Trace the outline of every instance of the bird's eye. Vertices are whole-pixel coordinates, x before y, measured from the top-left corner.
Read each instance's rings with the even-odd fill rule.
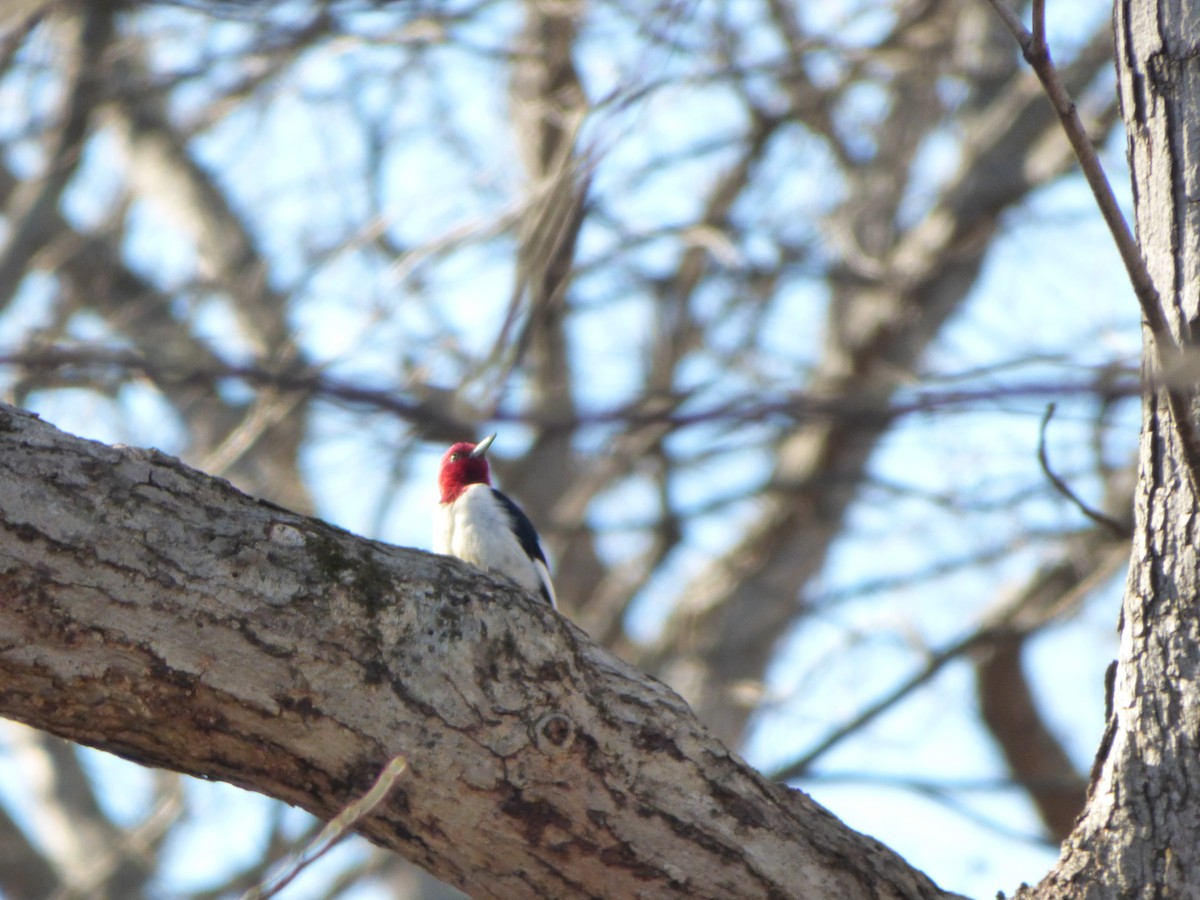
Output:
[[[450,462],[456,462],[460,460],[462,456],[461,452],[456,452],[450,455]]]

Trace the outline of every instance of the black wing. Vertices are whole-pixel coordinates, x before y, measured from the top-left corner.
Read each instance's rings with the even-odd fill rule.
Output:
[[[506,495],[500,491],[493,488],[493,494],[504,508],[512,525],[513,530],[524,550],[530,558],[539,560],[546,565],[546,561],[538,535],[532,523],[524,512]]]
[[[522,548],[530,558],[541,563],[542,597],[553,607],[557,608],[552,589],[548,583],[548,565],[535,528],[527,516],[514,501],[500,491],[492,488],[494,495],[506,512],[514,532]]]

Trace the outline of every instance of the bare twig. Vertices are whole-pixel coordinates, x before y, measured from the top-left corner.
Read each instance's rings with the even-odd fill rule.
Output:
[[[798,394],[776,397],[739,395],[682,412],[676,402],[621,404],[560,417],[497,410],[490,417],[499,422],[518,420],[545,428],[566,430],[584,425],[661,423],[677,428],[715,422],[734,424],[760,422],[773,416],[796,422],[811,420],[880,424],[911,415],[973,408],[981,401],[1102,396],[1108,400],[1140,393],[1132,372],[1125,381],[1116,380],[1108,367],[1095,377],[1018,383],[973,389],[926,391],[881,409],[871,398],[846,397],[828,398]],[[225,360],[212,354],[204,364],[188,367],[153,359],[136,351],[96,344],[48,346],[7,351],[0,347],[0,366],[59,373],[53,386],[72,386],[96,377],[93,369],[144,375],[161,388],[196,384],[207,388],[218,379],[231,379],[284,393],[297,392],[353,406],[391,413],[415,425],[422,439],[436,441],[453,440],[472,430],[473,424],[447,408],[451,405],[437,397],[412,399],[393,387],[374,387],[328,375],[324,364],[282,369]]]
[[[775,397],[739,395],[682,412],[677,403],[616,405],[560,417],[497,410],[490,418],[499,422],[519,420],[547,429],[565,430],[585,425],[609,424],[642,425],[659,422],[676,429],[715,422],[731,424],[761,422],[774,416],[795,422],[810,420],[881,424],[912,415],[974,408],[981,401],[1103,396],[1109,399],[1137,395],[1140,389],[1131,374],[1127,382],[1115,381],[1107,368],[1098,377],[1018,383],[974,389],[927,391],[882,408],[869,397],[828,398],[798,394]],[[146,376],[162,389],[197,384],[207,388],[218,379],[233,379],[254,387],[270,388],[282,393],[298,392],[327,400],[393,414],[414,425],[421,439],[435,441],[453,440],[472,430],[474,424],[453,412],[439,396],[413,399],[393,387],[373,387],[327,375],[324,364],[284,370],[224,360],[213,355],[203,365],[185,367],[150,358],[138,352],[99,344],[49,346],[6,352],[0,347],[0,366],[59,373],[53,386],[72,386],[96,377],[93,368]]]
[[[267,389],[260,393],[239,425],[231,430],[219,446],[215,448],[198,464],[199,468],[213,475],[224,476],[268,430],[277,425],[296,409],[305,395],[300,392],[284,392]]]
[[[126,832],[108,848],[101,858],[92,861],[87,870],[87,885],[66,885],[52,895],[52,900],[76,900],[81,897],[100,895],[102,887],[120,892],[120,885],[114,885],[111,880],[122,865],[142,863],[148,869],[147,861],[153,858],[156,850],[184,812],[184,797],[181,779],[178,773],[164,773],[167,785],[159,800],[140,824]]]
[[[105,3],[83,4],[71,24],[78,30],[70,53],[77,59],[60,126],[41,179],[21,184],[6,213],[11,232],[0,250],[0,296],[5,302],[16,291],[30,259],[45,246],[48,236],[48,222],[54,214],[63,193],[79,165],[93,112],[103,98],[104,80],[101,76],[105,54],[113,38],[114,9]]]
[[[1055,788],[1056,784],[1035,785],[1012,779],[984,781],[941,782],[934,780],[872,773],[837,772],[814,774],[811,782],[825,784],[846,784],[907,790],[942,806],[951,812],[1003,838],[1043,848],[1057,843],[1045,835],[1011,827],[998,819],[985,814],[959,799],[957,795],[967,792],[1006,792],[1041,787]]]
[[[1032,6],[1033,44],[1040,47],[1045,48],[1047,45],[1045,37],[1045,0],[1033,0]]]
[[[7,32],[11,30],[14,35],[29,30],[43,18],[51,0],[6,0],[0,11],[0,32]]]
[[[1109,516],[1093,508],[1080,498],[1050,467],[1046,447],[1046,433],[1047,427],[1056,410],[1056,404],[1049,403],[1040,425],[1037,455],[1042,471],[1057,491],[1074,504],[1088,519],[1107,528],[1118,538],[1127,539],[1131,536],[1131,530]]]
[[[805,776],[817,759],[848,737],[863,728],[937,675],[946,665],[990,639],[995,631],[993,626],[985,625],[929,656],[923,667],[864,709],[855,717],[835,729],[802,756],[790,763],[768,774],[769,778],[776,781],[789,781]]]
[[[924,665],[860,712],[857,716],[836,728],[802,756],[771,773],[768,777],[782,782],[806,776],[815,762],[836,745],[866,726],[932,679],[949,663],[999,640],[1026,637],[1035,633],[1048,623],[1058,620],[1128,560],[1128,545],[1123,542],[1116,546],[1106,537],[1101,547],[1092,549],[1094,562],[1082,566],[1075,557],[1077,551],[1068,551],[1066,563],[1048,568],[1025,589],[1001,603],[971,631],[940,649],[928,654]],[[1063,571],[1064,566],[1076,574]]]
[[[306,868],[330,850],[347,835],[354,826],[384,800],[397,779],[403,774],[407,767],[407,760],[400,755],[390,760],[369,790],[348,806],[325,826],[317,836],[304,849],[289,860],[286,869],[266,885],[261,885],[245,893],[242,900],[265,900],[278,894]]]
[[[1052,60],[1045,37],[1045,0],[1034,0],[1032,7],[1032,31],[1026,28],[1017,14],[1002,0],[987,0],[1020,46],[1024,57],[1038,78],[1060,121],[1119,252],[1138,301],[1145,322],[1151,333],[1157,372],[1166,372],[1182,348],[1172,331],[1163,311],[1161,300],[1139,246],[1124,217],[1087,132]],[[1164,390],[1176,433],[1180,442],[1184,464],[1195,496],[1200,497],[1200,441],[1187,397],[1181,390],[1164,379],[1159,386]]]

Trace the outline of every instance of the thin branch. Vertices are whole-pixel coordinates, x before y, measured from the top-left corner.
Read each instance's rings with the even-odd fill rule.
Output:
[[[0,253],[0,299],[7,302],[22,280],[29,262],[45,245],[48,239],[48,223],[55,213],[62,195],[80,163],[93,112],[103,98],[105,80],[101,76],[105,54],[112,41],[114,32],[114,9],[105,3],[88,3],[76,12],[71,24],[78,29],[71,55],[77,59],[60,128],[48,157],[43,178],[20,186],[6,214],[11,231]]]
[[[878,425],[911,415],[974,408],[984,402],[1101,396],[1107,399],[1138,395],[1142,388],[1130,377],[1124,382],[1114,379],[1111,366],[1096,368],[1094,377],[1059,381],[1019,382],[973,389],[916,391],[908,398],[881,409],[874,397],[849,394],[832,399],[798,394],[764,399],[761,394],[740,395],[704,406],[695,405],[686,412],[679,411],[683,402],[648,403],[641,401],[557,417],[499,409],[490,416],[496,422],[519,421],[548,430],[565,430],[592,425],[639,425],[663,423],[677,429],[706,423],[760,423],[774,416],[793,422],[812,420]],[[473,430],[473,424],[454,415],[434,392],[430,399],[410,399],[393,387],[372,387],[326,374],[327,363],[283,369],[229,361],[213,355],[203,364],[190,366],[170,365],[136,351],[86,344],[0,351],[0,366],[60,372],[60,381],[39,388],[74,386],[95,374],[78,370],[88,367],[101,367],[146,376],[163,389],[201,383],[206,389],[217,379],[235,379],[253,387],[304,393],[324,399],[394,414],[418,426],[422,440],[453,440]]]
[[[812,781],[827,784],[856,784],[896,789],[910,792],[938,804],[978,826],[1004,838],[1039,847],[1056,846],[1057,842],[1043,834],[1036,834],[1011,827],[997,819],[976,810],[957,798],[956,793],[971,791],[1010,791],[1028,786],[1012,780],[1000,782],[966,782],[961,785],[916,778],[908,778],[897,776],[880,776],[869,773],[821,773],[813,777]]]
[[[1123,543],[1113,549],[1110,539],[1105,538],[1106,549],[1076,577],[1064,579],[1065,583],[1055,589],[1046,589],[1046,584],[1056,584],[1060,567],[1050,567],[1029,586],[998,606],[970,632],[928,656],[925,665],[861,711],[857,716],[835,729],[802,756],[771,773],[768,777],[780,781],[793,780],[807,775],[816,760],[845,739],[867,725],[936,676],[946,665],[971,652],[1001,639],[1032,635],[1048,623],[1058,620],[1111,575],[1117,566],[1128,559],[1128,546]],[[1076,551],[1069,550],[1066,556],[1070,567],[1077,568]]]
[[[815,761],[847,737],[861,729],[920,687],[929,681],[949,663],[992,638],[995,628],[987,624],[929,656],[924,666],[867,707],[854,717],[828,734],[825,738],[799,758],[772,772],[766,776],[774,781],[789,781],[805,776]]]
[[[1050,403],[1047,407],[1039,428],[1039,439],[1037,453],[1039,463],[1044,474],[1059,493],[1075,505],[1086,517],[1110,530],[1117,538],[1129,539],[1132,533],[1130,529],[1109,516],[1093,508],[1080,498],[1065,481],[1052,470],[1049,463],[1046,447],[1046,433],[1047,427],[1056,410],[1056,404]]]
[[[1033,0],[1032,7],[1033,42],[1034,46],[1044,48],[1047,46],[1045,35],[1045,0]]]
[[[177,773],[165,772],[167,787],[154,807],[142,822],[125,833],[96,860],[90,862],[88,884],[82,890],[79,885],[66,885],[52,895],[52,900],[77,900],[82,897],[99,895],[104,888],[119,894],[129,890],[130,884],[114,883],[114,876],[119,874],[120,869],[131,865],[149,870],[150,866],[145,861],[157,858],[157,851],[185,810],[182,782]],[[148,878],[151,874],[148,870],[141,880]]]
[[[366,793],[349,805],[326,825],[311,843],[289,861],[286,870],[272,880],[271,885],[261,885],[245,893],[242,900],[266,900],[277,895],[306,868],[324,855],[349,834],[351,829],[383,801],[396,781],[406,771],[408,764],[404,757],[396,756],[386,765],[376,781]]]
[[[234,466],[267,431],[281,422],[296,409],[304,395],[299,392],[286,393],[268,389],[259,393],[249,410],[239,425],[230,431],[220,445],[212,450],[197,466],[212,475],[223,476]]]
[[[1045,0],[1035,0],[1032,7],[1033,32],[1026,28],[1016,13],[1002,0],[987,0],[1020,46],[1023,55],[1038,78],[1060,121],[1119,252],[1138,301],[1145,322],[1151,333],[1157,371],[1165,373],[1182,350],[1164,314],[1161,300],[1139,246],[1124,217],[1087,132],[1052,60],[1045,37]],[[1184,464],[1195,496],[1200,497],[1200,440],[1186,395],[1164,378],[1162,385],[1176,433],[1180,441]]]
[[[326,823],[314,818],[306,824],[299,835],[289,839],[284,832],[284,811],[289,808],[281,804],[273,804],[271,810],[271,825],[259,856],[242,869],[232,874],[221,882],[210,886],[204,890],[189,894],[188,900],[224,900],[234,894],[240,895],[267,880],[270,872],[301,845],[307,846],[316,836]]]

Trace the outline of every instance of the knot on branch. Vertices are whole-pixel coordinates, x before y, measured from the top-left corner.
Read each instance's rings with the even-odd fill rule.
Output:
[[[575,739],[575,725],[569,717],[559,712],[546,713],[539,718],[532,728],[532,736],[535,745],[540,752],[549,757],[558,756],[570,749]]]

